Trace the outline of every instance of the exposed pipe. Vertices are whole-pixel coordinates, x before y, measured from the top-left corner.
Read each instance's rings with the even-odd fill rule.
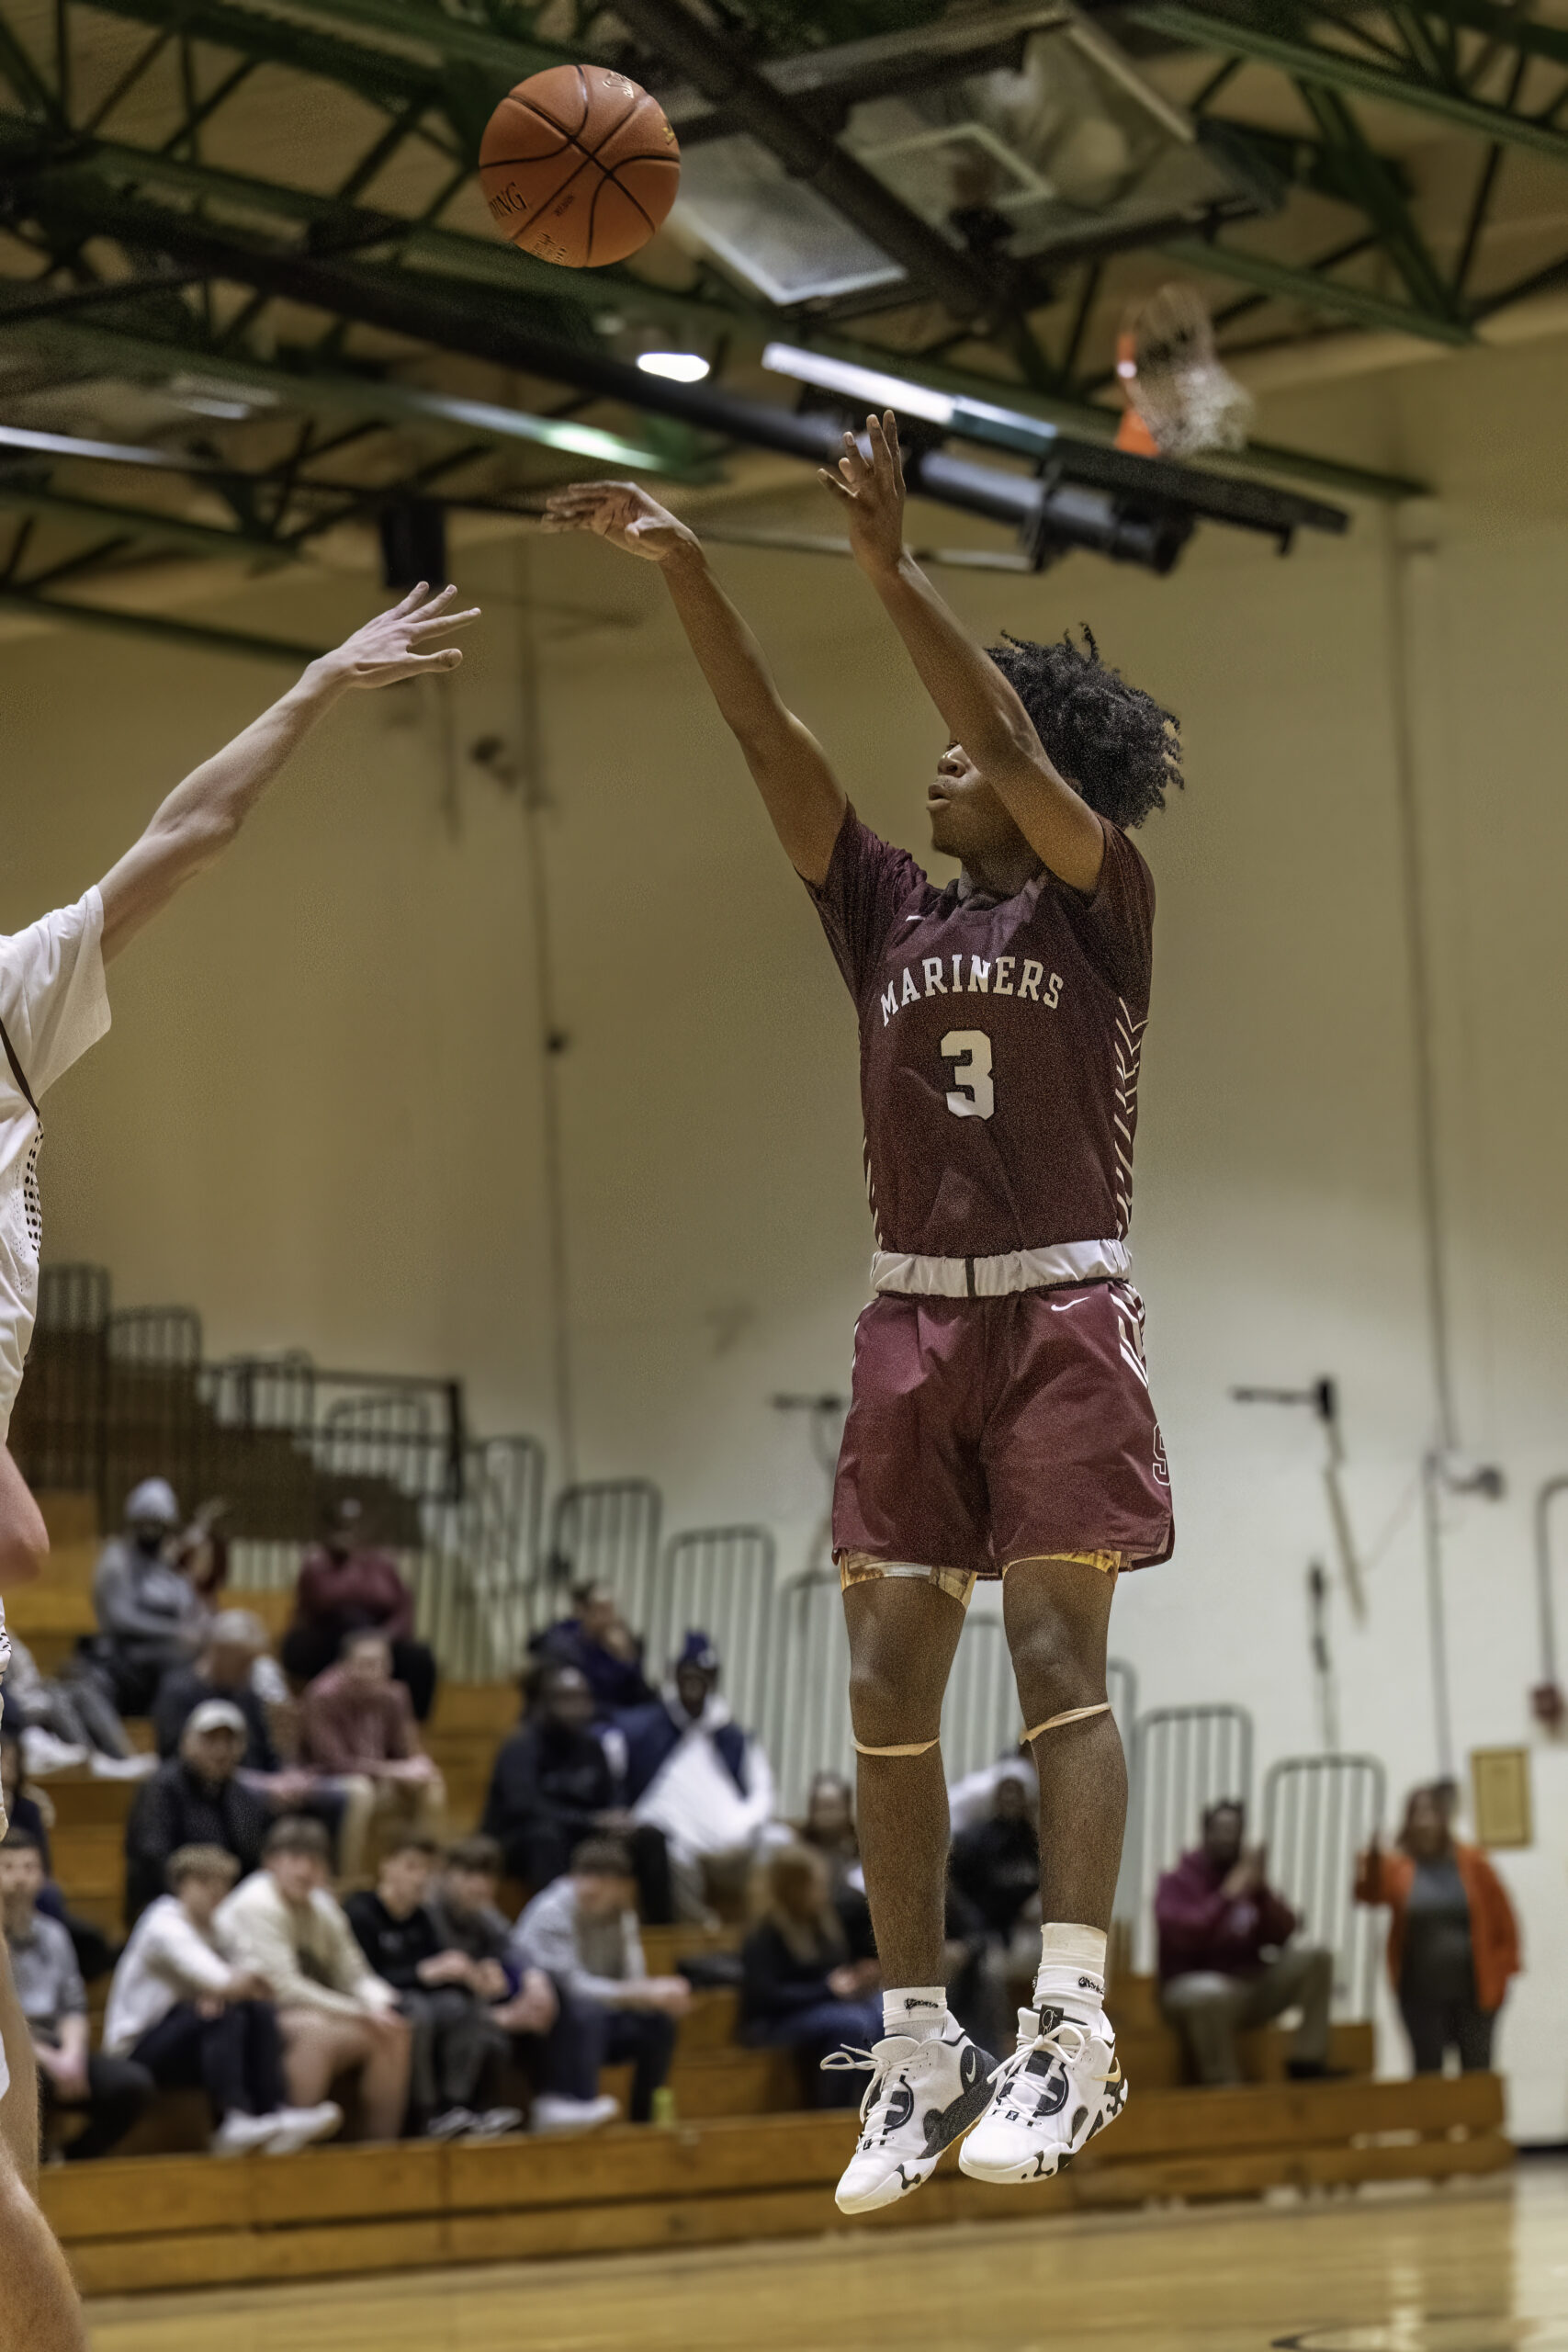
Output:
[[[1541,1680],[1531,1699],[1535,1713],[1550,1729],[1558,1729],[1568,1713],[1559,1678],[1550,1532],[1551,1505],[1557,1496],[1568,1491],[1568,1474],[1560,1474],[1545,1481],[1538,1491],[1535,1510],[1536,1555],[1541,1669]]]

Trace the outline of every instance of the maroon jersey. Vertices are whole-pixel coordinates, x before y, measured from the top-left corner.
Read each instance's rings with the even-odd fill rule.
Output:
[[[980,1258],[1056,1244],[1124,1238],[1129,1222],[1139,1058],[1149,999],[1155,888],[1146,863],[1124,834],[1102,820],[1106,854],[1098,888],[1087,896],[1044,873],[1006,901],[933,885],[911,856],[874,834],[848,809],[824,885],[810,891],[858,1011],[868,1176],[879,1249],[938,1258]]]

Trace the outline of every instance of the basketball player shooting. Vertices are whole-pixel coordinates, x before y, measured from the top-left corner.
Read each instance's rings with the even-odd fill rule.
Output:
[[[869,2053],[840,2052],[825,2063],[869,2068],[861,2137],[836,2194],[845,2212],[872,2211],[919,2187],[961,2132],[963,2170],[998,2184],[1047,2178],[1122,2110],[1127,2094],[1103,2006],[1105,1955],[1126,1812],[1126,1767],[1105,1682],[1108,1620],[1118,1573],[1170,1555],[1173,1533],[1168,1470],[1149,1390],[1127,1242],[1139,1054],[1149,1002],[1153,884],[1127,833],[1181,780],[1175,720],[1152,699],[1070,642],[979,647],[937,594],[903,544],[904,484],[891,413],[821,476],[844,514],[855,560],[880,596],[948,733],[927,797],[932,846],[962,868],[943,888],[860,821],[814,737],[782,703],[756,641],[713,577],[694,534],[630,485],[578,485],[553,495],[545,527],[589,529],[660,565],[679,617],[787,853],[809,890],[860,1016],[863,1104],[875,1225],[874,1295],[857,1323],[852,1398],[837,1476],[833,1531],[850,1637],[861,1853],[884,1978],[884,2037]],[[942,1968],[948,1811],[939,1739],[943,1692],[976,1581],[998,1579],[1024,1722],[1040,1778],[1043,1954],[1014,2053],[998,2065],[949,2017]]]
[[[0,1589],[38,1577],[50,1546],[42,1516],[6,1443],[37,1310],[41,1225],[35,1172],[43,1128],[37,1098],[105,1034],[111,1019],[103,967],[197,874],[224,852],[298,745],[345,693],[448,672],[460,662],[460,650],[439,640],[479,616],[453,609],[454,587],[431,596],[423,582],[394,608],[379,615],[308,668],[291,689],[228,745],[203,763],[167,796],[137,842],[82,899],[0,940]],[[85,2324],[62,2257],[30,2192],[38,2169],[38,2103],[32,2046],[0,1937],[0,2352],[86,2352]],[[0,1685],[9,1652],[0,1602]]]

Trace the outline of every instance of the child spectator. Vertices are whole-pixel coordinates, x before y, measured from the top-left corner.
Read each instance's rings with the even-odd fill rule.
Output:
[[[807,1846],[791,1846],[773,1854],[767,1868],[768,1907],[743,1944],[739,2036],[752,2046],[785,2047],[799,2052],[806,2104],[821,2109],[859,2105],[861,2087],[852,2066],[823,2068],[823,2060],[846,2043],[853,2052],[865,2053],[884,2037],[878,1967],[874,1959],[851,1961],[841,1923],[829,1900],[828,1871],[819,1853]]]
[[[344,1877],[356,1877],[362,1870],[366,1839],[373,1817],[392,1814],[400,1827],[431,1836],[445,1815],[446,1792],[437,1769],[422,1748],[408,1689],[393,1677],[392,1647],[378,1631],[360,1631],[345,1636],[341,1662],[317,1677],[304,1693],[301,1709],[301,1745],[305,1762],[350,1784],[339,1838],[340,1868]]]
[[[44,1882],[43,1859],[35,1841],[23,1831],[12,1828],[0,1847],[0,1909],[17,1996],[32,2041],[44,2120],[55,2109],[86,2114],[86,2127],[64,2150],[67,2162],[84,2161],[106,2155],[130,2131],[152,2096],[153,2081],[146,2069],[122,2057],[90,2052],[86,1996],[69,1933],[62,1923],[36,1908]]]
[[[236,1967],[265,1979],[277,2004],[285,2050],[285,2070],[293,2105],[305,2108],[321,2105],[339,2073],[357,2074],[365,2139],[392,2141],[401,2133],[408,2095],[411,2035],[392,1987],[370,1970],[342,1908],[330,1891],[328,1836],[319,1821],[286,1816],[266,1832],[263,1866],[225,1898],[215,1914],[213,1928]]]
[[[156,1899],[140,1917],[115,1970],[104,2024],[103,2051],[144,2067],[158,2088],[206,2088],[213,2117],[212,2154],[229,2157],[256,2151],[280,2155],[331,2136],[342,2127],[342,2110],[329,2100],[303,2109],[287,2104],[279,2028],[269,1984],[258,1973],[232,1965],[217,1939],[212,1918],[239,1874],[234,1857],[218,1847],[187,1846],[175,1851],[168,1867],[169,1893]]]
[[[521,2111],[496,2103],[508,2054],[508,2032],[495,2021],[494,2006],[513,1989],[498,1957],[477,1952],[457,1938],[429,1895],[438,1849],[433,1840],[406,1833],[382,1858],[376,1890],[352,1894],[344,1908],[368,1965],[398,1994],[400,2007],[412,2028],[410,2126],[424,2136],[438,2139],[494,2137],[520,2128]],[[495,1933],[487,1930],[482,1940],[504,1947],[507,1922],[495,1911]]]
[[[597,2043],[597,2064],[633,2062],[632,2121],[649,2120],[653,2092],[665,2082],[673,2055],[678,2021],[690,2008],[691,1987],[682,1976],[653,1977],[647,1972],[635,1908],[636,1884],[627,1849],[615,1838],[594,1837],[574,1852],[570,1871],[530,1901],[512,1931],[507,1953],[514,1967],[545,1971],[580,2011]]]

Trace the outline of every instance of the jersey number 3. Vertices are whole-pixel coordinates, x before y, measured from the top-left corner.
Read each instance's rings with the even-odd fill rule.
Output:
[[[991,1043],[987,1034],[975,1030],[950,1031],[941,1041],[940,1052],[953,1062],[954,1087],[946,1093],[947,1107],[954,1116],[990,1119],[995,1109]]]

